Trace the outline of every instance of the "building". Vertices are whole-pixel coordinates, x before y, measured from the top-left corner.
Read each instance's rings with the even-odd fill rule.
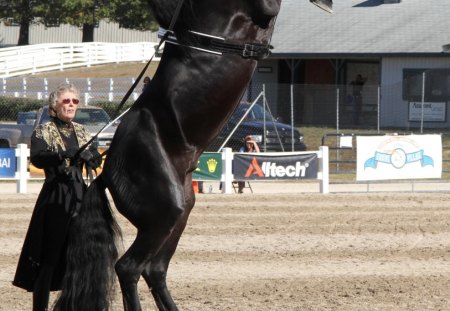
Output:
[[[450,24],[448,0],[356,0],[334,1],[333,14],[328,14],[306,1],[292,0],[283,0],[272,41],[274,48],[272,56],[260,63],[252,83],[256,85],[278,83],[295,85],[292,100],[287,88],[277,91],[276,95],[271,95],[280,111],[289,110],[281,107],[293,102],[297,112],[295,119],[295,124],[334,124],[338,113],[343,121],[351,123],[352,105],[348,102],[352,94],[351,83],[359,73],[367,79],[362,90],[363,104],[363,121],[372,122],[379,116],[381,127],[415,128],[421,126],[432,128],[446,128],[450,125],[449,114],[450,90]],[[422,98],[425,103],[422,110]],[[422,113],[424,122],[420,121]]]
[[[79,43],[82,39],[82,28],[67,24],[55,25],[54,27],[41,24],[31,24],[29,30],[29,36],[30,44],[53,43]],[[102,20],[94,30],[94,42],[116,42],[120,43],[137,42],[143,42],[148,41],[153,42],[157,42],[157,33],[149,31],[142,31],[123,28],[119,27],[119,24]],[[0,22],[0,48],[17,45],[19,34],[20,24]]]

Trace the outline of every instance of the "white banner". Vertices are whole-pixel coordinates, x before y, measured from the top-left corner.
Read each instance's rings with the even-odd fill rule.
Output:
[[[442,168],[442,143],[440,135],[410,135],[406,136],[375,136],[369,137],[357,136],[357,180],[373,180],[406,179],[441,178]]]
[[[423,116],[423,120],[427,122],[445,122],[446,118],[446,102],[425,102],[423,106],[423,111],[421,102],[409,102],[409,121],[421,121]]]

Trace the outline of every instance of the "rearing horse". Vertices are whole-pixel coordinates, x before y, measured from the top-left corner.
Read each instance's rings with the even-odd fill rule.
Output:
[[[123,296],[123,303],[126,311],[141,310],[137,287],[138,281],[142,275],[148,285],[159,310],[178,310],[166,286],[166,277],[169,264],[184,230],[195,199],[192,184],[192,173],[202,152],[215,137],[239,102],[255,69],[258,59],[267,55],[276,17],[280,9],[281,0],[184,0],[179,16],[174,25],[177,40],[167,42],[158,68],[149,86],[124,117],[117,130],[108,152],[102,173],[90,186],[85,195],[84,206],[78,217],[74,218],[73,230],[69,244],[68,266],[62,292],[54,309],[68,311],[96,311],[107,310],[114,263]],[[136,239],[122,257],[115,263],[117,253],[114,243],[116,225],[110,211],[105,191],[106,187],[110,192],[116,207],[137,229]],[[159,25],[168,29],[179,0],[148,0]]]

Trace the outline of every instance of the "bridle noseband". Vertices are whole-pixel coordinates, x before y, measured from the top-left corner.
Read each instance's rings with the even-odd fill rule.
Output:
[[[161,37],[166,36],[165,42],[171,44],[185,47],[218,55],[229,54],[234,54],[246,58],[258,60],[265,58],[270,55],[270,51],[273,47],[269,44],[249,43],[243,43],[245,44],[226,42],[225,38],[210,35],[194,31],[188,31],[191,36],[195,37],[196,43],[188,45],[186,44],[182,44],[177,40],[176,36],[173,32],[167,36],[165,29],[160,29],[159,34]]]

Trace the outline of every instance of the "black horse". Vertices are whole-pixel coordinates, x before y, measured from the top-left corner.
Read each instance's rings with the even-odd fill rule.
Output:
[[[159,310],[178,310],[166,286],[166,275],[170,261],[175,251],[195,201],[192,185],[192,173],[202,152],[215,137],[239,102],[255,69],[258,60],[268,54],[276,16],[280,10],[281,0],[184,0],[173,28],[177,40],[167,40],[159,66],[150,84],[123,119],[116,132],[104,164],[103,173],[88,187],[83,208],[75,219],[69,247],[68,266],[63,288],[55,310],[92,311],[107,310],[111,282],[114,278],[114,264],[121,288],[125,311],[141,310],[137,287],[137,283],[141,276],[146,280]],[[109,207],[105,191],[106,187],[110,192],[116,207],[137,229],[136,239],[122,257],[115,263],[117,253],[114,243],[117,228]],[[172,16],[181,0],[148,0],[159,24],[166,29],[171,27]]]

